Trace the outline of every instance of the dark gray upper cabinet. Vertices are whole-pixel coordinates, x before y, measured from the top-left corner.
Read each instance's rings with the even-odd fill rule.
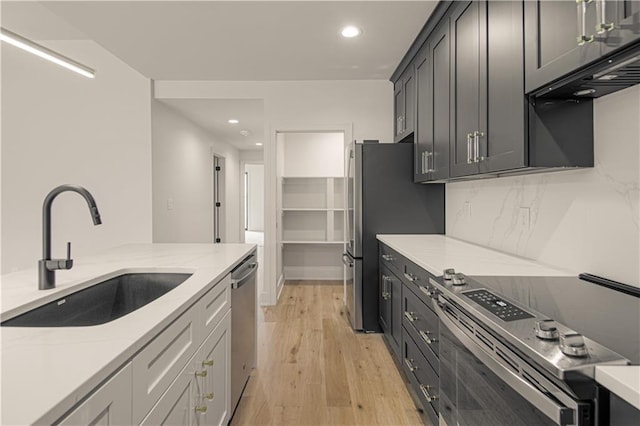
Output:
[[[415,77],[416,83],[415,163],[414,182],[423,182],[443,180],[449,177],[449,157],[450,135],[449,119],[450,111],[450,61],[449,20],[446,16],[426,41],[416,59]]]
[[[450,149],[450,177],[459,177],[477,174],[479,170],[475,155],[475,143],[480,127],[481,104],[486,105],[486,92],[481,92],[480,76],[481,72],[481,58],[486,56],[486,43],[482,43],[486,35],[486,20],[484,3],[474,2],[458,2],[450,17],[451,25],[451,92],[452,96],[451,111],[451,123],[452,137]]]
[[[414,69],[413,65],[409,65],[405,71],[401,76],[394,84],[394,110],[395,114],[394,131],[394,141],[398,142],[413,134],[414,130],[415,114],[415,86]]]
[[[599,36],[602,40],[602,54],[607,54],[640,39],[640,0],[597,0],[597,12],[598,26],[596,32],[600,32]]]
[[[546,86],[601,58],[640,39],[640,0],[574,0],[552,1],[537,0],[525,2],[525,33],[526,73],[525,92],[530,93]]]
[[[523,168],[526,164],[526,104],[523,89],[523,49],[522,2],[494,2],[474,1],[469,3],[459,3],[451,16],[451,47],[452,69],[451,73],[453,100],[451,111],[451,127],[454,133],[452,140],[450,156],[451,162],[450,177],[458,177]]]

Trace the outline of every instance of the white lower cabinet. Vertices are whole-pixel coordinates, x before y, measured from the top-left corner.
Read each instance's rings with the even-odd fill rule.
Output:
[[[132,368],[131,363],[127,363],[124,367],[76,408],[73,412],[59,422],[58,424],[66,426],[79,425],[94,425],[105,426],[110,425],[117,426],[130,424],[132,416],[131,386],[132,382]]]
[[[229,311],[204,342],[198,351],[189,361],[185,367],[145,418],[141,424],[150,426],[161,425],[226,425],[229,419],[230,403],[230,321],[231,315]]]
[[[157,335],[106,383],[95,391],[66,417],[60,421],[60,425],[190,425],[227,425],[230,415],[230,386],[231,330],[230,275],[219,281],[186,311]]]

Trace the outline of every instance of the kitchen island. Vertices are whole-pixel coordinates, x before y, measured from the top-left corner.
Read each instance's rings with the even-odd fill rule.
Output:
[[[136,361],[162,336],[190,314],[194,317],[182,330],[188,330],[166,344],[181,345],[177,349],[165,350],[147,365],[165,363],[168,370],[179,372],[185,355],[197,353],[199,343],[194,338],[194,334],[204,334],[207,329],[205,314],[215,317],[217,323],[229,318],[229,272],[255,250],[254,244],[133,244],[118,247],[94,256],[77,259],[74,269],[57,273],[56,289],[42,291],[37,289],[37,273],[35,269],[17,272],[2,276],[0,319],[4,321],[29,310],[114,276],[135,272],[171,272],[192,274],[186,281],[160,298],[116,320],[99,325],[84,327],[1,327],[2,380],[2,411],[1,424],[52,424],[73,413],[97,388],[108,383],[117,374],[133,365],[133,373],[127,379],[133,388],[132,423],[139,423],[147,412],[136,414],[142,405],[154,405],[164,389],[152,389],[157,383],[152,383],[142,391],[150,393],[139,398],[145,400],[145,404],[136,404]],[[162,372],[156,372],[158,383],[171,383],[172,378],[162,377]],[[203,300],[213,293],[217,302]],[[214,305],[215,311],[206,311]]]

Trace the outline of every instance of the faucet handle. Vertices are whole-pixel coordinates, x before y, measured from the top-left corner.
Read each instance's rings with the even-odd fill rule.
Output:
[[[56,270],[67,270],[73,268],[73,259],[71,259],[71,242],[67,242],[67,250],[66,259],[52,259],[46,261],[47,268],[51,271]]]

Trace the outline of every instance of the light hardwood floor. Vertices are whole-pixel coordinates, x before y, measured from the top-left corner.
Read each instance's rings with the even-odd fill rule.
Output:
[[[258,324],[258,361],[231,424],[233,425],[421,425],[421,420],[380,334],[354,333],[348,325],[344,312],[342,283],[334,281],[291,281],[286,283],[277,306],[259,309]]]

